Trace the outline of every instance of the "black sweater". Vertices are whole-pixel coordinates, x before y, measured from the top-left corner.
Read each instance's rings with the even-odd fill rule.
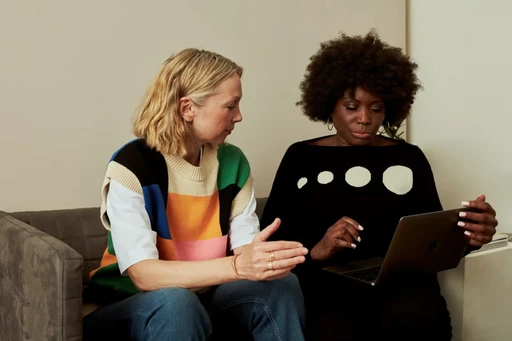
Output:
[[[313,139],[296,143],[289,147],[278,169],[271,192],[265,207],[261,224],[263,229],[277,217],[282,219],[281,226],[271,239],[299,241],[310,250],[320,241],[328,228],[345,215],[360,223],[365,228],[360,233],[361,240],[356,249],[344,249],[326,262],[316,262],[308,257],[306,263],[298,266],[295,272],[299,277],[309,275],[330,263],[339,263],[385,255],[400,218],[406,215],[442,210],[431,168],[423,152],[416,146],[403,142],[388,146],[347,146],[333,147],[312,145]]]

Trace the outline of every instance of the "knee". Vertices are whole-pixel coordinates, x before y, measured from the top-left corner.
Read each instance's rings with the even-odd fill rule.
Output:
[[[451,340],[451,322],[450,315],[443,298],[440,296],[437,298],[410,300],[409,302],[399,301],[391,302],[386,306],[384,306],[381,312],[381,326],[384,333],[392,336],[403,335],[409,337],[415,336],[417,340],[428,340],[432,339],[439,340]]]
[[[153,291],[150,299],[153,307],[153,312],[149,313],[152,316],[164,314],[168,317],[164,320],[170,321],[184,329],[189,328],[201,328],[208,334],[211,330],[211,325],[208,314],[196,294],[189,290],[182,288],[175,287],[171,288],[165,288]]]
[[[301,288],[297,276],[291,273],[285,277],[271,282],[273,286],[272,290],[279,298],[279,302],[285,302],[289,305],[293,305],[293,309],[300,311],[304,311],[304,300]]]
[[[177,314],[178,312],[183,313],[188,311],[191,314],[196,314],[200,315],[205,310],[196,294],[187,289],[176,287],[172,287],[170,288],[165,288],[156,290],[151,293],[151,300],[154,306],[159,309],[166,309],[174,312]]]

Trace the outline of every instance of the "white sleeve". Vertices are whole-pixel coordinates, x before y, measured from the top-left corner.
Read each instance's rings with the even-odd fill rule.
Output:
[[[256,201],[254,193],[254,190],[252,190],[251,196],[249,201],[247,205],[242,212],[242,213],[232,219],[230,225],[229,237],[231,250],[244,245],[249,244],[253,241],[254,236],[260,231],[259,221],[258,217],[256,213]]]
[[[110,183],[106,201],[106,209],[110,224],[112,240],[118,262],[119,270],[123,276],[127,276],[126,270],[131,266],[141,261],[149,259],[158,259],[158,251],[156,245],[156,232],[152,231],[149,216],[145,208],[143,196],[125,187],[115,180],[111,180]]]

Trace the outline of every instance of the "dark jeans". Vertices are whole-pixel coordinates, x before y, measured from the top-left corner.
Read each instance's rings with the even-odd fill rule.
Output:
[[[213,337],[217,340],[231,340],[239,332],[256,340],[304,340],[303,332],[305,325],[304,301],[296,276],[291,274],[285,278],[266,282],[255,282],[243,280],[220,285],[211,289],[208,293],[197,295],[189,290],[181,288],[167,288],[138,294],[95,311],[84,318],[83,341],[118,340],[152,340],[159,341],[170,340],[174,341],[189,340],[209,340]]]
[[[386,339],[398,341],[405,340],[425,341],[429,340],[444,341],[451,340],[451,322],[449,313],[444,299],[441,295],[436,276],[407,274],[396,278],[385,286],[374,287],[332,274],[321,276],[322,286],[318,281],[313,285],[305,285],[304,292],[306,301],[307,323],[306,332],[307,340],[367,340]]]

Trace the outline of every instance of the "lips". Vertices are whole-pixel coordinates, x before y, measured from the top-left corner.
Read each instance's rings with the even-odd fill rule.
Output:
[[[356,138],[363,139],[367,139],[371,137],[373,135],[369,132],[365,131],[359,131],[355,132],[352,132],[352,133]]]

